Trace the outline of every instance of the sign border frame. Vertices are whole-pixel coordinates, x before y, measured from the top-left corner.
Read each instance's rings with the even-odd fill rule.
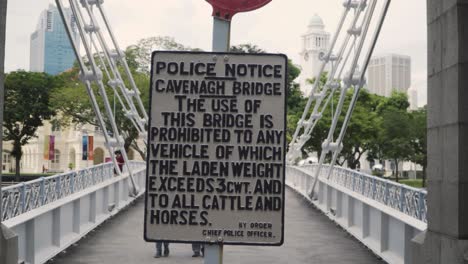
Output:
[[[149,173],[148,169],[146,170],[144,204],[144,219],[143,234],[145,242],[162,242],[186,244],[190,243],[226,245],[255,246],[280,246],[284,245],[285,209],[286,177],[286,155],[287,145],[286,143],[287,139],[286,135],[287,127],[287,101],[289,94],[288,71],[288,59],[287,55],[280,53],[248,53],[226,52],[216,52],[194,51],[165,51],[157,50],[152,52],[151,59],[150,82],[149,87],[150,91],[149,96],[149,106],[147,142],[150,143],[150,127],[152,119],[152,106],[151,102],[153,97],[153,70],[155,57],[159,54],[183,54],[216,55],[224,55],[249,56],[253,55],[258,56],[278,56],[285,60],[285,69],[284,84],[285,88],[284,99],[284,132],[285,130],[283,146],[284,151],[283,160],[283,181],[282,204],[281,229],[281,239],[279,242],[271,243],[237,242],[230,242],[218,241],[214,242],[208,241],[178,240],[161,240],[151,239],[147,237],[147,213],[148,197],[147,193],[149,184]],[[150,157],[147,153],[146,164],[149,164],[149,159]]]

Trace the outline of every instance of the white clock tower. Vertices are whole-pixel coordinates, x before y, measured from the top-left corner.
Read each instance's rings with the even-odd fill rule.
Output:
[[[324,30],[325,28],[323,21],[316,13],[311,19],[309,23],[307,32],[301,36],[302,42],[302,49],[300,53],[301,61],[301,66],[302,70],[301,74],[298,79],[302,90],[305,96],[308,96],[311,88],[311,84],[307,84],[307,79],[312,79],[318,75],[319,73],[322,62],[319,58],[319,54],[322,52],[325,53],[328,51],[330,39],[330,34]],[[329,67],[324,69],[329,72]]]

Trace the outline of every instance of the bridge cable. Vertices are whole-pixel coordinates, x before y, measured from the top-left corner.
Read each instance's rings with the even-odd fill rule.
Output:
[[[107,17],[102,19],[106,25],[105,28],[108,32],[116,49],[114,55],[110,50],[103,36],[95,15],[93,6],[97,6],[103,17],[105,14],[102,7],[103,0],[80,0],[82,7],[88,16],[88,21],[86,21],[80,6],[76,0],[68,0],[70,9],[75,21],[81,41],[83,44],[89,69],[80,54],[79,45],[73,36],[74,30],[66,18],[65,7],[62,0],[56,0],[57,6],[81,70],[80,78],[84,83],[94,111],[97,117],[99,125],[103,133],[106,146],[110,154],[116,171],[118,175],[123,175],[120,169],[114,153],[116,151],[120,151],[124,160],[124,164],[129,174],[132,189],[131,192],[134,196],[140,191],[134,179],[132,169],[130,165],[128,157],[124,148],[124,141],[115,120],[115,112],[111,107],[103,80],[103,69],[106,76],[109,80],[107,86],[113,90],[114,94],[128,119],[137,130],[140,136],[146,136],[146,131],[147,117],[146,110],[140,108],[142,105],[139,91],[134,81],[125,59],[123,52],[118,49],[113,33],[110,29]],[[127,89],[117,66],[117,62],[121,62],[128,79],[132,87],[132,90]],[[104,106],[104,114],[100,108],[97,99],[92,88],[92,84],[97,85],[101,101]],[[134,99],[140,107],[139,112],[135,105]],[[115,109],[115,98],[114,100],[114,109]]]

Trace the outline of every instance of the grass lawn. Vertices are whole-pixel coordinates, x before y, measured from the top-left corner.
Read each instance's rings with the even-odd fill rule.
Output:
[[[422,188],[422,179],[403,179],[405,180],[400,180],[399,183],[407,185],[413,187],[418,188]]]

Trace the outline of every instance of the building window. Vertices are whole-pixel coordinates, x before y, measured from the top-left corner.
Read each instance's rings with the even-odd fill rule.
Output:
[[[2,156],[2,170],[5,171],[7,170],[7,164],[10,164],[11,157],[9,153],[5,153],[5,151]]]
[[[47,11],[47,29],[48,31],[52,31],[53,21],[53,15],[52,11]]]
[[[54,151],[54,157],[51,161],[52,164],[59,164],[60,162],[60,151],[56,149]]]

